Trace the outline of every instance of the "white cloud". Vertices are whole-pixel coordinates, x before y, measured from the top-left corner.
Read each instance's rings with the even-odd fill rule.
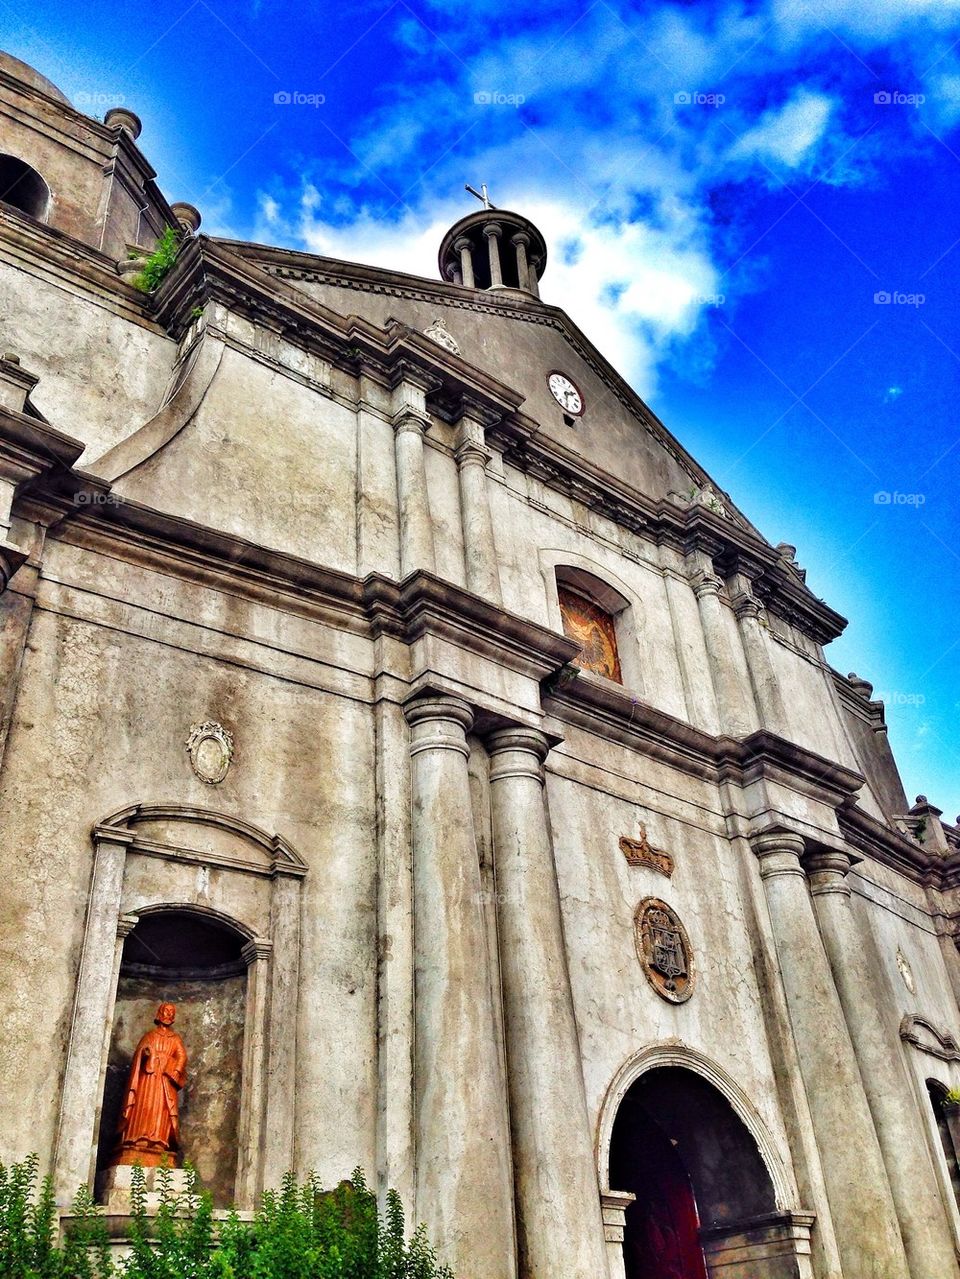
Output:
[[[753,158],[782,164],[790,168],[797,168],[807,159],[825,135],[834,105],[833,100],[823,94],[801,87],[785,105],[766,111],[755,125],[742,134],[730,149],[728,157],[734,160]]]

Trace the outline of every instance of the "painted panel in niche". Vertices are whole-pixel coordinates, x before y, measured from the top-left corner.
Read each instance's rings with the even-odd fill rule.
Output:
[[[564,632],[568,637],[580,645],[581,652],[577,660],[578,665],[619,683],[623,682],[617,646],[614,620],[612,616],[589,599],[561,585],[557,587]]]

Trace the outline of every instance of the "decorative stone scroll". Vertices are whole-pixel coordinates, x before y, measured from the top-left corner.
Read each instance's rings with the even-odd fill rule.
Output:
[[[941,1029],[926,1019],[916,1014],[903,1016],[900,1027],[900,1038],[922,1051],[946,1061],[960,1061],[960,1048],[955,1037],[947,1031]]]
[[[430,326],[423,331],[426,336],[452,353],[457,355],[461,355],[461,348],[455,339],[446,328],[442,317],[435,318]]]
[[[649,982],[661,997],[673,1003],[684,1003],[692,994],[695,978],[692,950],[686,930],[673,909],[663,901],[654,897],[647,897],[640,902],[635,913],[635,938],[638,957]]]
[[[217,784],[223,781],[228,771],[233,754],[233,738],[229,731],[217,722],[208,721],[200,724],[192,726],[186,745],[194,772],[200,780],[207,784]]]
[[[645,825],[641,823],[639,839],[620,836],[619,847],[629,864],[633,866],[644,866],[654,870],[668,877],[672,876],[674,868],[674,860],[671,854],[661,850],[654,849],[649,842]]]

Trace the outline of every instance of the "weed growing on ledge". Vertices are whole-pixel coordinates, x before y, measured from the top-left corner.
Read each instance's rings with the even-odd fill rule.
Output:
[[[160,236],[155,249],[144,261],[141,270],[132,278],[132,285],[144,292],[149,293],[155,290],[173,265],[180,247],[180,235],[173,227],[167,227]]]

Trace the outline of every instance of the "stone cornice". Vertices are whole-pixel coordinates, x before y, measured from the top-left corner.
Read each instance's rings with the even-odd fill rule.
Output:
[[[945,856],[928,850],[907,835],[891,828],[854,805],[847,804],[838,810],[840,828],[848,844],[870,858],[886,865],[916,882],[942,892],[960,887],[960,851],[952,852]]]
[[[835,805],[851,800],[865,782],[860,774],[767,731],[758,731],[742,739],[710,734],[638,700],[628,689],[582,671],[575,680],[558,681],[544,693],[543,709],[563,723],[573,723],[700,778],[718,784],[728,781],[743,787],[762,777],[787,782]]]
[[[115,260],[60,230],[37,222],[9,208],[0,210],[0,252],[4,251],[44,273],[60,288],[65,282],[89,294],[124,318],[154,329],[158,327],[144,315],[145,295],[118,276]]]

